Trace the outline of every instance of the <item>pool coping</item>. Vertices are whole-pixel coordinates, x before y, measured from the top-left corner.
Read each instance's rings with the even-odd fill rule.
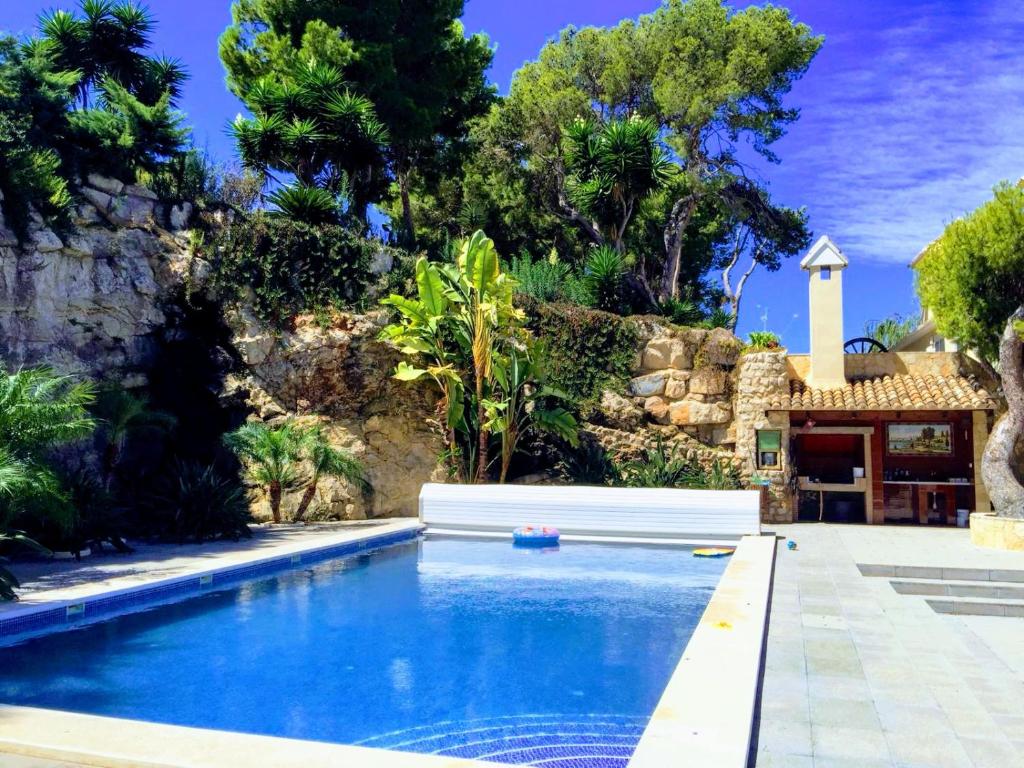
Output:
[[[685,761],[687,765],[721,768],[745,768],[748,764],[758,689],[760,681],[776,550],[776,538],[772,535],[742,537],[672,675],[629,763],[629,768],[662,768]]]
[[[775,551],[773,536],[749,536],[741,539],[672,675],[630,761],[629,768],[663,768],[685,754],[690,765],[745,766],[749,749]],[[350,764],[368,768],[483,768],[497,763],[304,740],[170,725],[53,710],[0,704],[0,752],[111,768],[184,766],[202,768],[244,763],[252,768],[315,768]],[[188,591],[208,588],[198,580],[209,573],[217,584],[295,565],[295,554],[308,563],[415,537],[424,529],[415,519],[396,529],[350,532],[343,541],[287,544],[283,551],[132,586],[98,591],[87,597],[57,601],[64,610],[76,600],[88,604],[111,598],[132,600],[132,594],[166,588]],[[27,614],[54,610],[52,605],[40,604]]]

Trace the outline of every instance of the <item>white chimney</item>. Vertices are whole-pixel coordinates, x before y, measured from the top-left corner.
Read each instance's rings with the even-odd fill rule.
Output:
[[[809,273],[810,362],[809,386],[820,389],[836,389],[846,386],[844,354],[842,272],[848,265],[848,261],[837,246],[827,235],[823,235],[811,248],[801,262],[800,267]]]

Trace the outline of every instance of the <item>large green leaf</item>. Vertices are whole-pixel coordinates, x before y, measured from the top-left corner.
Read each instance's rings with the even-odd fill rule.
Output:
[[[408,299],[399,295],[393,294],[381,302],[394,307],[404,316],[415,322],[422,324],[426,324],[429,319],[424,306],[421,302]]]
[[[478,298],[487,294],[499,274],[499,258],[493,241],[479,229],[464,243],[460,259],[462,267]]]
[[[414,381],[429,373],[424,369],[415,368],[404,361],[398,363],[393,376],[396,379],[402,381]]]
[[[422,257],[416,261],[415,269],[416,279],[420,301],[429,313],[433,315],[440,315],[445,311],[448,301],[445,295],[444,284],[436,267]]]

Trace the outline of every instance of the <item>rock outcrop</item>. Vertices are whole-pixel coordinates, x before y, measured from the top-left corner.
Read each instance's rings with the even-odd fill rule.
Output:
[[[27,236],[21,243],[0,221],[0,357],[8,367],[45,364],[61,371],[140,384],[141,371],[152,361],[154,335],[166,322],[164,302],[179,285],[192,260],[183,234],[168,231],[165,208],[148,189],[92,175],[80,191],[87,202],[78,205],[74,229],[60,234],[45,226],[41,218],[33,213]],[[185,219],[178,215],[176,222],[184,227]]]
[[[335,519],[361,519],[365,517],[416,515],[420,484],[438,478],[438,462],[442,442],[431,424],[435,405],[423,388],[394,380],[391,375],[400,357],[398,351],[376,340],[385,320],[383,313],[335,316],[328,328],[317,324],[312,316],[298,317],[293,330],[276,333],[265,328],[250,314],[241,311],[229,320],[235,332],[234,343],[245,365],[244,372],[228,378],[228,393],[242,397],[257,417],[271,424],[292,417],[303,423],[320,423],[334,446],[351,451],[364,464],[373,493],[365,494],[342,479],[321,478],[310,516]],[[302,494],[298,491],[287,494],[282,504],[286,519],[291,515]],[[270,516],[264,499],[257,499],[257,514]]]

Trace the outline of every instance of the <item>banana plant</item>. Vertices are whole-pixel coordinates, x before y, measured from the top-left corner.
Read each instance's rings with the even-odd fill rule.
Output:
[[[568,401],[568,396],[559,390],[537,383],[542,377],[542,372],[530,352],[529,345],[522,348],[513,347],[506,356],[500,357],[494,362],[494,372],[497,385],[496,398],[485,401],[488,429],[501,438],[501,462],[499,482],[504,482],[513,456],[524,432],[531,427],[554,434],[564,439],[574,447],[578,446],[578,426],[575,418],[564,407],[547,405],[553,401]]]
[[[426,367],[417,367],[404,360],[396,367],[395,378],[404,381],[415,381],[425,377],[431,378],[442,394],[441,404],[449,451],[458,451],[457,432],[466,436],[465,479],[483,482],[489,467],[489,445],[491,433],[486,404],[494,387],[494,362],[502,347],[514,340],[523,338],[525,315],[512,304],[516,281],[500,270],[500,260],[493,242],[480,230],[461,243],[454,265],[438,265],[421,258],[416,265],[417,298],[411,299],[394,294],[382,302],[398,310],[400,321],[383,329],[380,338],[397,344],[403,353],[426,360]]]

